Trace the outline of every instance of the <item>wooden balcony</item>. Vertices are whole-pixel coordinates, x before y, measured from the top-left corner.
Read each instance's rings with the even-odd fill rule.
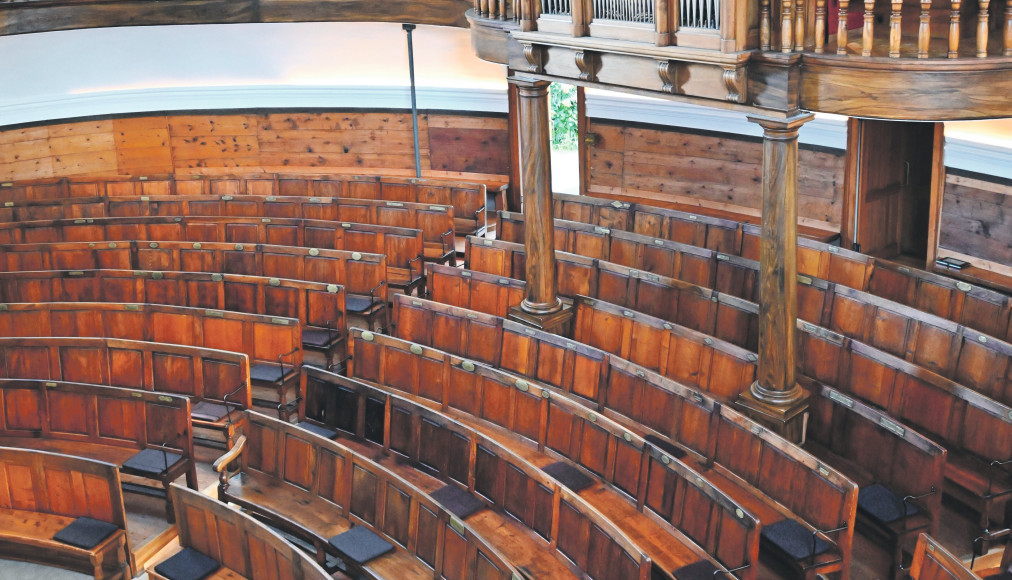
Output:
[[[1012,0],[868,0],[515,0],[479,0],[468,14],[478,56],[510,65],[511,69],[548,79],[676,97],[707,104],[784,112],[800,109],[890,119],[941,120],[1011,117],[1012,69]]]

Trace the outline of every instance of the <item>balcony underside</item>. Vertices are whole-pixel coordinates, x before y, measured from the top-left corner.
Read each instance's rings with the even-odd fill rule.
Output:
[[[24,0],[0,3],[0,35],[8,35],[60,30],[123,26],[197,24],[291,22],[405,22],[463,27],[467,25],[464,13],[473,3],[469,0],[395,0],[380,2],[373,0],[325,0],[310,2],[303,0],[163,0],[156,2],[145,0]]]

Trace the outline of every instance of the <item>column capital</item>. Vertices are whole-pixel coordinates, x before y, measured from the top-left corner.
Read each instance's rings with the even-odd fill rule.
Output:
[[[796,134],[802,125],[814,118],[814,114],[806,111],[802,111],[794,114],[783,116],[773,116],[754,114],[747,115],[747,120],[759,125],[764,129],[764,133],[767,138],[777,138],[781,136],[789,138]]]
[[[522,96],[534,96],[546,92],[551,82],[542,80],[519,73],[515,73],[507,78],[507,82],[518,87]]]

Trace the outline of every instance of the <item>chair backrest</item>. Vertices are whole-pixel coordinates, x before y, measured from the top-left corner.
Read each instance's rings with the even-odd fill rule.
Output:
[[[917,540],[910,569],[910,577],[914,580],[979,580],[979,577],[970,570],[956,557],[949,552],[931,536],[921,533]]]
[[[310,557],[292,545],[264,524],[247,515],[197,491],[191,490],[177,484],[172,484],[169,491],[172,496],[180,546],[194,549],[245,577],[267,580],[328,580],[332,577]]]

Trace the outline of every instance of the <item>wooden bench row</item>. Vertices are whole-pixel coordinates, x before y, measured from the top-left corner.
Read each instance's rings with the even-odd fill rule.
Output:
[[[647,368],[613,356],[585,344],[528,328],[508,320],[443,304],[402,296],[394,304],[398,319],[397,336],[508,369],[588,399],[599,408],[619,409],[624,415],[649,419],[647,426],[668,433],[669,411],[679,418],[677,409],[640,387],[612,393],[628,376],[653,375]],[[889,430],[881,427],[899,425],[893,418],[823,385],[815,385],[808,437],[816,442],[815,455],[828,461],[864,485],[877,482],[884,484],[901,497],[925,495],[932,487],[937,491],[920,505],[932,529],[936,526],[945,464],[945,450],[910,429]],[[705,352],[706,348],[720,345],[698,341],[698,349],[681,348],[681,384],[699,388],[709,385],[706,376],[725,374],[739,388],[747,388],[753,378],[736,383],[740,370],[719,360],[720,350]],[[867,526],[899,548],[909,537],[885,525]],[[645,344],[662,345],[665,339],[640,334],[637,339]],[[620,332],[605,327],[604,333],[636,337],[636,333]],[[700,400],[709,396],[692,390]]]
[[[387,578],[439,577],[466,580],[490,579],[513,580],[523,577],[499,552],[489,546],[470,527],[412,484],[373,461],[343,445],[285,422],[255,413],[247,413],[248,435],[227,454],[213,464],[219,475],[218,497],[222,501],[235,504],[287,533],[302,539],[313,547],[318,562],[325,562],[328,554],[343,558],[352,577]],[[356,563],[329,543],[329,538],[348,531],[352,525],[365,527],[396,547],[395,551],[368,562]],[[227,468],[232,464],[239,465],[235,472]]]
[[[0,445],[47,450],[109,462],[119,466],[121,474],[132,479],[123,483],[122,490],[165,497],[169,522],[174,517],[168,485],[185,474],[187,486],[196,488],[197,483],[190,423],[190,399],[184,396],[105,386],[52,381],[5,379],[0,381]],[[151,486],[148,482],[159,482],[161,489]]]
[[[791,444],[706,395],[687,388],[627,362],[614,359],[583,364],[578,361],[562,363],[574,349],[567,348],[566,339],[507,322],[503,326],[501,367],[519,375],[555,387],[543,374],[559,379],[579,393],[583,388],[573,387],[575,374],[593,378],[599,385],[600,403],[580,415],[568,414],[574,419],[559,424],[559,429],[546,435],[546,445],[597,474],[625,478],[631,476],[615,466],[616,455],[601,451],[627,444],[624,433],[660,436],[661,448],[677,456],[692,452],[692,465],[703,468],[705,477],[766,525],[785,520],[800,521],[805,529],[830,530],[832,548],[827,556],[790,564],[827,573],[848,570],[857,492],[855,484]],[[550,406],[563,397],[552,391],[548,401],[535,401],[543,386],[526,382],[527,392],[515,386],[516,379],[502,371],[478,365],[470,372],[464,364],[470,362],[423,347],[411,351],[411,343],[376,335],[365,335],[353,328],[351,343],[354,356],[348,376],[394,387],[516,431],[535,441],[542,422],[531,416],[537,407]],[[599,412],[625,424],[614,432],[595,426],[585,432],[582,424],[605,424]],[[777,470],[787,470],[797,475],[788,481],[767,480]],[[526,399],[530,399],[527,412],[507,411],[510,400],[516,398],[518,410]],[[539,348],[538,337],[556,341],[555,348]],[[663,443],[676,443],[681,451],[673,451]],[[399,324],[406,325],[406,313],[402,310]],[[506,338],[507,323],[516,332]],[[535,360],[542,363],[538,369],[529,368]],[[585,444],[578,437],[588,437]]]
[[[303,342],[305,338],[301,320],[286,317],[295,313],[312,325],[311,330],[317,330],[321,340],[317,341],[314,333],[309,336],[313,348],[327,354],[343,348],[343,337],[331,335],[327,322],[342,319],[340,308],[343,296],[338,287],[329,287],[323,284],[245,276],[227,276],[216,274],[114,270],[12,272],[0,274],[0,300],[7,303],[70,302],[133,303],[156,304],[208,309],[203,318],[220,319],[209,324],[225,331],[213,344],[229,345],[229,350],[251,353],[251,376],[254,386],[274,390],[279,394],[269,399],[277,402],[297,400],[298,369],[303,362]],[[253,325],[250,332],[226,337],[244,317],[224,315],[228,311],[271,317]],[[334,340],[323,341],[323,335]],[[292,397],[281,397],[284,392]]]
[[[986,334],[1012,341],[1012,297],[1000,292],[848,250],[804,236],[804,227],[798,241],[798,273],[827,280],[871,293],[965,325]],[[555,194],[555,216],[563,219],[588,223],[606,228],[626,230],[652,237],[680,242],[754,260],[759,260],[760,226],[716,219],[689,213],[643,205],[609,201],[586,197]]]
[[[619,265],[602,261],[585,263],[564,254],[559,266],[561,294],[569,296],[581,288],[596,296],[682,324],[753,350],[757,348],[758,263],[746,259],[678,245],[672,242],[653,244],[638,239],[637,245],[641,254],[652,252],[668,255],[670,263],[692,264],[688,276],[685,269],[675,271],[677,280],[637,269],[627,270],[622,266],[644,267],[643,261],[625,260]],[[798,312],[801,319],[872,345],[962,383],[1002,402],[1012,403],[1012,345],[950,321],[871,294],[808,276],[799,276]],[[503,274],[508,263],[511,274],[523,276],[524,255],[520,245],[474,240],[469,255],[474,266],[494,274]],[[706,299],[716,303],[705,306]],[[694,288],[685,283],[702,286]]]
[[[908,577],[912,580],[979,580],[979,576],[973,573],[963,562],[948,551],[930,535],[921,533],[918,538]]]
[[[89,218],[0,224],[0,241],[10,244],[33,243],[145,241],[151,244],[167,241],[198,243],[219,242],[238,244],[265,244],[317,249],[335,249],[363,253],[382,254],[386,256],[386,284],[408,293],[425,290],[422,269],[423,243],[420,230],[343,222],[289,218],[250,218],[217,216],[205,217]]]
[[[201,217],[228,216],[262,218],[292,218],[362,223],[421,230],[422,234],[425,260],[447,263],[455,256],[455,244],[453,208],[448,206],[349,198],[325,198],[294,196],[284,197],[246,195],[242,196],[165,196],[70,198],[27,202],[9,202],[0,209],[0,222],[18,222],[113,217],[165,217],[178,216]]]
[[[149,577],[159,580],[169,580],[165,568],[181,561],[192,562],[193,551],[210,560],[204,570],[211,570],[204,578],[211,580],[330,580],[331,576],[313,560],[287,542],[284,538],[250,516],[233,509],[201,493],[173,484],[170,491],[174,503],[178,533],[178,546],[167,551],[162,559],[150,563],[147,570]]]
[[[134,575],[126,531],[126,518],[118,466],[109,463],[43,451],[0,447],[0,557],[56,566],[92,575],[97,580],[129,579]],[[80,518],[90,518],[114,527],[106,537],[85,539],[74,546],[53,537]],[[93,542],[92,548],[82,547]]]
[[[485,504],[515,517],[594,578],[668,577],[665,572],[710,561],[709,572],[731,568],[741,578],[755,578],[759,533],[758,521],[688,467],[606,419],[586,422],[587,409],[562,397],[546,399],[531,386],[517,394],[481,367],[475,367],[477,398],[501,407],[501,415],[518,414],[515,422],[494,421],[497,426],[510,428],[514,442],[507,447],[500,432],[491,439],[439,412],[417,404],[388,390],[382,383],[376,389],[356,380],[309,369],[308,386],[319,402],[317,418],[330,427],[364,440],[379,436],[375,443],[475,493]],[[590,470],[597,479],[615,488],[591,490],[586,499],[512,451],[535,443],[545,463],[559,455]],[[602,517],[609,502],[627,502],[663,525],[655,527],[628,514],[613,524]],[[547,424],[534,431],[526,415],[547,416]],[[626,538],[623,530],[628,528],[639,537],[652,538],[641,546]],[[588,458],[596,452],[598,464],[588,467]],[[586,540],[588,531],[605,537]],[[404,385],[388,388],[403,393]],[[600,469],[614,457],[614,464]]]
[[[241,353],[192,346],[100,338],[69,338],[62,336],[39,338],[10,337],[13,333],[5,331],[0,339],[0,351],[4,356],[0,365],[0,377],[16,379],[35,379],[93,384],[159,392],[188,397],[191,401],[193,436],[202,442],[228,443],[234,433],[241,430],[241,424],[236,423],[234,409],[250,408],[249,358]],[[5,316],[4,331],[11,330]]]
[[[462,235],[483,235],[486,227],[486,184],[454,180],[426,179],[385,176],[364,176],[333,174],[269,174],[211,176],[195,175],[168,175],[129,177],[69,178],[0,184],[0,201],[11,202],[88,197],[110,197],[188,195],[232,195],[340,197],[442,205],[454,207],[455,232]]]

